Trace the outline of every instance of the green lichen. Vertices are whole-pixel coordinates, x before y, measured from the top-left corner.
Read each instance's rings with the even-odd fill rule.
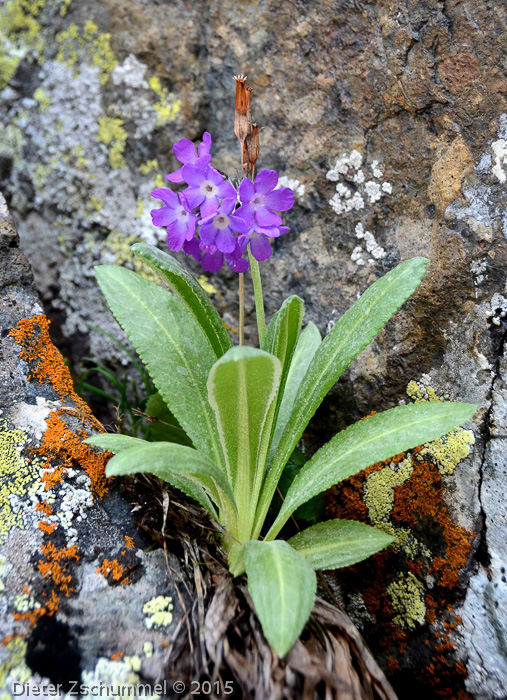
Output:
[[[166,627],[170,625],[173,619],[172,609],[173,611],[172,597],[168,596],[159,596],[152,599],[143,605],[143,612],[145,615],[145,624],[148,629]]]
[[[51,100],[47,94],[42,88],[38,88],[33,95],[34,99],[39,103],[39,107],[40,111],[46,111],[50,108]]]
[[[125,167],[124,151],[127,138],[127,133],[123,127],[123,120],[119,118],[109,117],[100,117],[98,124],[98,140],[109,147],[109,158],[110,164],[113,169],[120,169]]]
[[[5,540],[13,528],[24,529],[23,510],[20,506],[19,499],[29,496],[37,491],[40,485],[39,475],[37,466],[34,462],[30,464],[23,459],[21,452],[27,438],[23,431],[14,429],[9,430],[5,421],[0,421],[0,543]]]
[[[0,150],[3,154],[11,157],[15,162],[18,161],[21,156],[23,150],[24,138],[22,130],[16,124],[9,124],[6,126],[0,123]]]
[[[8,656],[6,660],[0,665],[0,700],[12,700],[12,696],[8,689],[14,682],[22,684],[26,683],[32,674],[25,663],[26,650],[27,644],[19,637],[14,637],[2,645],[7,650]]]
[[[74,66],[78,61],[79,55],[78,50],[79,30],[76,24],[71,24],[68,28],[56,34],[56,40],[58,47],[56,59],[60,62],[65,64],[70,67]]]
[[[393,608],[396,614],[392,621],[397,625],[402,628],[414,629],[417,624],[422,624],[425,619],[426,608],[424,600],[424,585],[410,572],[400,574],[397,579],[388,586],[387,591],[390,597]]]
[[[162,125],[174,121],[181,110],[181,100],[175,97],[173,93],[169,92],[167,88],[163,87],[158,76],[154,76],[149,79],[149,86],[159,98],[159,102],[155,103],[154,108],[157,113],[157,124]]]
[[[59,12],[60,16],[65,17],[72,2],[72,0],[63,0]]]

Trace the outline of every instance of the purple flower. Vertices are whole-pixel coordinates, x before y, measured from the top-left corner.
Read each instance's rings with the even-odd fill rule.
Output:
[[[237,245],[237,239],[233,232],[247,234],[248,228],[244,221],[233,213],[236,203],[236,199],[225,199],[222,203],[217,211],[210,217],[199,222],[202,226],[200,230],[200,237],[205,245],[215,244],[219,251],[223,253],[233,253]]]
[[[204,169],[212,159],[209,154],[211,147],[211,137],[208,132],[204,132],[202,141],[197,148],[197,153],[193,142],[186,138],[180,139],[173,147],[173,151],[177,159],[184,164],[191,164]],[[175,183],[180,183],[184,181],[182,175],[183,166],[172,173],[165,175],[167,179]]]
[[[250,250],[254,258],[258,261],[262,261],[268,259],[272,254],[272,248],[268,239],[276,238],[287,233],[290,229],[284,226],[276,227],[261,227],[257,226],[254,228],[250,228],[247,234],[239,237],[239,246],[244,253],[250,244]]]
[[[218,249],[214,243],[207,245],[195,238],[184,243],[184,253],[192,255],[197,262],[200,262],[202,269],[213,273],[217,272],[222,268],[224,259],[228,266],[235,272],[240,273],[245,272],[249,266],[249,262],[242,257],[244,251],[238,243],[233,252],[224,254]]]
[[[172,190],[165,188],[157,188],[151,193],[154,198],[162,200],[165,206],[151,211],[152,221],[155,226],[167,226],[167,243],[170,250],[175,251],[179,251],[182,247],[184,242],[192,239],[196,231],[197,217],[190,212],[188,205],[183,194],[179,195],[175,194]]]
[[[294,195],[291,189],[287,187],[275,189],[278,182],[278,174],[272,170],[261,170],[253,183],[245,177],[240,184],[239,189],[241,204],[240,208],[236,211],[236,215],[244,219],[250,226],[271,227],[279,227],[282,223],[281,217],[274,212],[290,210],[294,203]]]
[[[189,186],[185,191],[185,196],[188,202],[189,206],[193,209],[200,206],[201,216],[204,220],[210,217],[217,211],[219,204],[219,199],[231,199],[236,200],[237,194],[232,184],[224,180],[221,174],[211,166],[207,166],[203,168],[196,164],[185,164],[182,169],[182,176],[184,180]]]

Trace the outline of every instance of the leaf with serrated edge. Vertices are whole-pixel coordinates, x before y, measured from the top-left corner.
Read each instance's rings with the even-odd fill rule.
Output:
[[[318,523],[304,530],[287,541],[315,570],[328,569],[335,569],[350,566],[369,557],[392,543],[394,538],[380,530],[360,522],[341,519],[337,519]]]
[[[134,448],[144,446],[148,444],[145,440],[122,434],[109,434],[105,433],[92,436],[84,441],[88,444],[105,449],[115,454]],[[173,472],[170,479],[167,479],[171,484],[188,496],[192,498],[216,519],[218,515],[206,492],[201,485],[192,479]],[[206,486],[210,491],[215,487],[206,479]]]
[[[317,351],[300,386],[291,415],[282,436],[263,487],[255,530],[255,537],[259,534],[281,473],[285,465],[308,423],[329,390],[337,381],[350,364],[374,338],[381,329],[419,285],[423,277],[428,260],[418,257],[403,262],[369,287],[357,301],[336,323]]]
[[[195,449],[173,443],[150,443],[142,440],[142,444],[127,450],[123,450],[110,460],[106,468],[107,477],[141,473],[150,473],[164,480],[171,482],[171,474],[193,477],[199,481],[204,477],[204,487],[209,476],[223,492],[234,502],[230,486],[222,472],[210,459]],[[220,503],[219,497],[212,493],[215,502]]]
[[[154,383],[167,405],[196,447],[222,467],[223,457],[218,438],[215,418],[207,397],[207,377],[216,358],[203,332],[185,306],[182,301],[157,285],[125,268],[114,266],[97,266],[95,272],[99,285],[113,314],[128,336],[145,365]]]
[[[272,461],[283,433],[291,414],[297,393],[315,353],[322,342],[320,333],[317,326],[310,321],[299,337],[289,369],[282,398],[279,409],[274,432],[271,444],[270,453],[268,464]]]
[[[249,590],[266,638],[280,657],[285,656],[297,640],[310,616],[316,593],[316,578],[315,573],[308,563],[285,541],[278,540],[273,542],[252,541],[246,542],[244,556]]]
[[[476,410],[477,406],[463,403],[443,402],[427,402],[400,406],[366,418],[352,425],[332,438],[327,444],[320,448],[294,479],[289,489],[279,514],[265,539],[273,539],[296,509],[312,497],[373,464],[384,461],[393,456],[427,442],[434,440],[470,419]]]
[[[208,296],[196,280],[175,258],[153,246],[142,243],[136,243],[131,248],[134,254],[140,258],[149,266],[161,275],[172,291],[177,294],[193,315],[205,334],[217,358],[221,357],[226,351],[232,347],[232,342],[223,322]]]
[[[208,381],[209,401],[214,410],[225,459],[228,477],[232,487],[239,514],[240,532],[232,533],[242,541],[249,538],[257,501],[264,473],[271,432],[274,408],[280,377],[281,366],[277,358],[261,350],[247,347],[237,347],[228,351],[212,368]]]

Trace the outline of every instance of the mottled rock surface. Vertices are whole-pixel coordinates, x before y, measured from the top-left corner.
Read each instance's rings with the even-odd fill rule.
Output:
[[[0,195],[0,315],[1,354],[0,359],[0,612],[0,697],[24,697],[22,685],[60,685],[60,692],[51,695],[59,698],[83,684],[126,687],[145,682],[154,685],[159,678],[168,642],[183,615],[182,601],[175,587],[181,572],[178,560],[170,554],[167,560],[162,549],[146,553],[146,543],[138,533],[131,514],[131,507],[104,477],[105,458],[81,443],[85,435],[102,429],[85,404],[73,393],[69,370],[47,336],[47,323],[37,296],[29,266],[18,248],[18,236]]]
[[[78,368],[81,356],[90,355],[117,369],[127,360],[100,334],[89,331],[87,323],[109,328],[110,318],[96,289],[92,267],[101,261],[133,265],[127,246],[136,239],[163,243],[163,230],[151,228],[149,191],[176,165],[170,146],[182,135],[197,139],[205,128],[213,134],[216,165],[233,176],[237,171],[237,148],[232,131],[233,73],[248,73],[254,88],[254,119],[263,126],[260,167],[274,167],[294,184],[297,206],[286,216],[292,232],[276,242],[275,256],[262,267],[269,317],[289,292],[304,298],[308,315],[324,332],[372,281],[410,255],[426,255],[432,261],[421,289],[356,362],[316,416],[308,434],[308,452],[353,420],[404,401],[448,397],[480,404],[475,422],[445,441],[399,459],[397,465],[380,465],[330,498],[329,512],[360,518],[397,533],[397,550],[339,577],[340,595],[385,665],[401,696],[504,699],[507,680],[505,613],[505,511],[500,497],[507,487],[504,451],[507,390],[502,360],[505,332],[507,132],[505,6],[500,2],[439,2],[435,0],[364,2],[201,3],[110,0],[104,2],[48,0],[30,14],[24,0],[10,0],[0,14],[0,146],[0,178],[61,348]],[[231,273],[212,278],[217,303],[231,327],[237,326],[236,280]],[[255,339],[251,295],[247,302],[247,337]]]

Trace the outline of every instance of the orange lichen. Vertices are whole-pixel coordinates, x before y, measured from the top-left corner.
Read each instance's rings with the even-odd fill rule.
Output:
[[[70,586],[72,579],[72,575],[68,570],[68,565],[71,560],[79,560],[79,556],[76,545],[66,548],[59,549],[51,542],[41,546],[45,559],[40,559],[38,563],[38,568],[43,578],[51,578],[56,587],[67,597],[76,590]]]
[[[52,507],[48,502],[44,501],[40,503],[36,503],[35,508],[37,511],[41,512],[48,517],[52,514]]]
[[[30,371],[29,380],[35,379],[41,384],[48,381],[63,401],[70,398],[84,414],[91,415],[91,411],[85,402],[75,393],[71,376],[61,354],[52,343],[49,332],[49,321],[42,313],[29,319],[23,319],[19,321],[16,327],[10,330],[9,334],[21,346],[20,357],[30,365]]]
[[[124,652],[118,651],[120,652],[113,653],[110,658],[111,658],[112,661],[116,661],[121,660],[124,656]]]
[[[54,522],[52,523],[45,521],[40,521],[37,526],[40,530],[46,534],[51,534],[57,529],[58,525],[58,524]]]
[[[86,423],[102,432],[104,427],[94,418],[88,405],[75,393],[70,373],[61,354],[52,343],[49,332],[49,320],[41,314],[28,319],[22,319],[9,333],[21,347],[20,357],[28,363],[30,372],[29,380],[35,379],[40,383],[49,382],[62,401],[74,403],[75,408],[64,408],[52,412],[46,422],[48,426],[38,453],[50,460],[58,459],[63,463],[41,477],[46,490],[53,489],[57,484],[61,483],[66,467],[82,467],[90,477],[92,491],[101,498],[107,490],[107,481],[105,477],[105,465],[110,457],[109,453],[98,453],[82,442],[89,435],[85,430],[74,432],[69,428],[61,416],[68,413],[73,413]]]
[[[47,429],[44,434],[42,442],[38,450],[39,455],[48,459],[50,464],[55,460],[60,460],[62,469],[54,471],[42,476],[46,488],[50,488],[60,481],[66,468],[79,467],[83,468],[91,479],[91,491],[101,498],[107,491],[109,481],[105,478],[105,467],[111,455],[105,452],[98,452],[82,442],[89,435],[84,431],[73,431],[66,424],[62,417],[63,409],[52,412],[46,421]]]
[[[453,521],[444,500],[444,479],[437,466],[421,458],[422,447],[412,451],[412,473],[405,482],[394,487],[394,497],[388,525],[396,532],[409,532],[415,544],[387,549],[357,565],[337,572],[337,577],[344,592],[359,592],[373,621],[365,629],[366,638],[385,660],[388,671],[394,675],[403,670],[404,652],[411,656],[422,642],[429,650],[429,662],[420,669],[418,680],[436,695],[443,698],[467,697],[461,690],[467,670],[454,658],[456,654],[450,634],[461,624],[459,618],[452,613],[460,573],[466,564],[474,535]],[[436,626],[436,637],[424,640],[420,638],[420,627],[413,629],[403,629],[393,622],[396,615],[387,591],[389,586],[402,572],[424,583],[429,575],[433,581],[432,591],[424,596],[427,626]],[[404,454],[386,462],[374,465],[332,489],[327,498],[329,516],[371,522],[364,498],[366,484],[369,474],[405,460],[408,456]]]
[[[128,548],[135,548],[135,546],[134,539],[131,537],[127,535],[125,535],[125,546]]]
[[[130,579],[126,578],[127,572],[123,565],[116,560],[112,560],[104,559],[102,565],[96,569],[97,573],[102,574],[106,578],[111,577],[114,582],[121,583],[123,586],[131,583]]]

